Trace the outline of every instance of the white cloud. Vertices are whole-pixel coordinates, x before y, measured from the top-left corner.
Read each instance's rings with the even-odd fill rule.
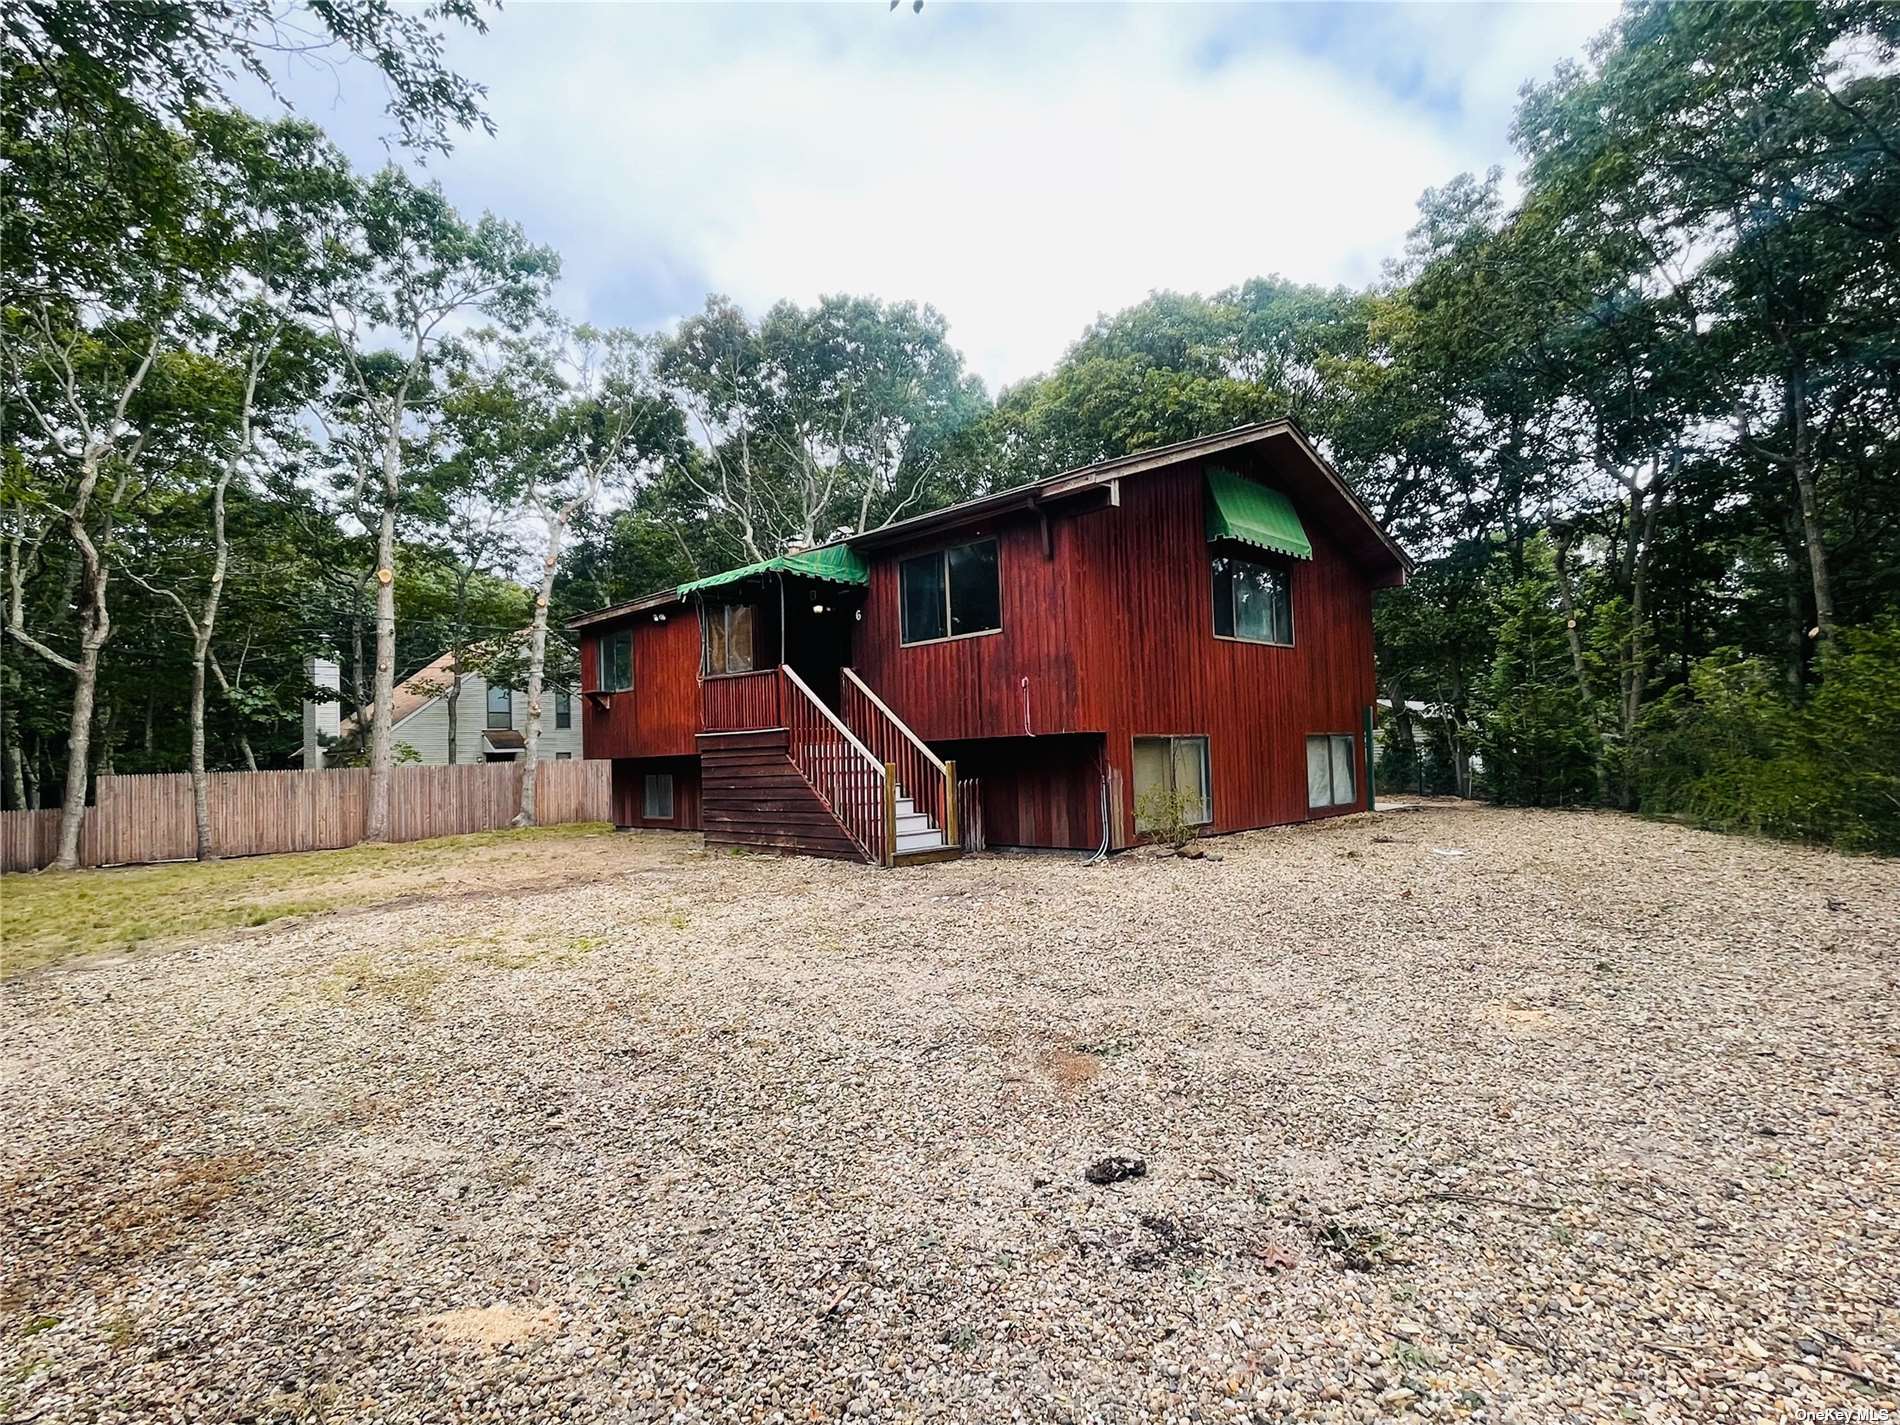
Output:
[[[954,339],[992,388],[1047,367],[1092,317],[1163,287],[1208,291],[1267,271],[1306,281],[1365,283],[1399,247],[1420,189],[1509,157],[1505,130],[1518,84],[1580,48],[1612,12],[1585,6],[1355,7],[1303,12],[1187,7],[966,8],[931,0],[921,15],[883,8],[703,8],[512,5],[487,37],[456,43],[454,62],[489,85],[498,137],[468,139],[437,168],[457,202],[514,216],[566,258],[565,303],[577,316],[654,325],[697,307],[706,290],[726,291],[750,308],[837,290],[930,301],[949,317]],[[348,135],[371,133],[373,95],[352,93],[347,125],[327,108],[312,115]]]

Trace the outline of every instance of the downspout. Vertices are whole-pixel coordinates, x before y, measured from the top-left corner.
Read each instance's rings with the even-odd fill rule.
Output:
[[[1089,866],[1104,863],[1107,857],[1111,840],[1110,815],[1109,772],[1105,739],[1098,760],[1100,771],[1100,805],[1102,832],[1101,844],[1094,854],[1082,864]]]

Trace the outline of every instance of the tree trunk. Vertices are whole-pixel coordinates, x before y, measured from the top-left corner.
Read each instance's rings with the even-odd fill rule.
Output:
[[[90,771],[91,740],[100,653],[109,632],[109,619],[104,604],[103,570],[96,581],[93,603],[85,612],[80,653],[76,663],[68,735],[67,766],[55,868],[65,870],[77,869]]]
[[[1594,725],[1596,705],[1584,658],[1568,560],[1573,533],[1565,529],[1554,540],[1554,557],[1561,611],[1565,621],[1566,635],[1576,681],[1585,707]]]
[[[365,841],[380,842],[388,840],[390,792],[394,758],[393,727],[393,677],[395,650],[394,570],[395,512],[393,497],[385,497],[379,531],[375,600],[375,660],[368,756],[370,775]]]
[[[1798,701],[1806,684],[1809,621],[1805,599],[1805,588],[1808,584],[1800,572],[1803,563],[1800,523],[1792,509],[1783,514],[1784,550],[1787,562],[1784,583],[1784,605],[1786,613],[1785,641],[1788,652],[1785,677],[1790,698]]]
[[[548,546],[532,618],[527,681],[528,708],[523,751],[520,808],[512,824],[519,827],[536,825],[536,790],[538,747],[541,725],[541,702],[544,675],[548,613],[555,573],[564,533],[565,520],[550,518],[548,530]]]
[[[452,661],[450,671],[451,682],[445,700],[445,707],[447,722],[447,763],[455,766],[459,761],[459,702],[463,677],[459,653]]]
[[[1804,362],[1793,361],[1785,385],[1787,415],[1791,433],[1791,465],[1813,590],[1816,629],[1822,645],[1831,644],[1835,630],[1835,610],[1812,462],[1813,439],[1809,427]]]
[[[200,861],[219,859],[211,831],[208,801],[208,773],[206,765],[205,697],[208,653],[220,605],[222,586],[228,565],[228,542],[226,533],[225,498],[231,471],[228,466],[213,488],[213,512],[214,562],[203,610],[194,630],[189,712],[190,770],[192,778],[197,857]]]
[[[1804,455],[1797,457],[1794,470],[1801,522],[1813,589],[1816,628],[1822,644],[1831,644],[1835,631],[1835,614],[1829,570],[1812,471]]]
[[[40,741],[36,736],[23,740],[24,759],[22,770],[25,794],[24,807],[30,811],[41,810],[41,768],[42,750]]]
[[[20,810],[26,807],[23,752],[16,719],[9,713],[4,715],[3,740],[0,744],[0,755],[4,755],[5,771],[6,804],[9,809]]]
[[[1632,540],[1641,539],[1631,571],[1629,632],[1622,687],[1622,753],[1617,770],[1618,800],[1625,810],[1634,808],[1636,797],[1630,762],[1646,690],[1648,661],[1647,622],[1647,572],[1653,553],[1655,528],[1666,485],[1654,483],[1639,536],[1632,528]]]

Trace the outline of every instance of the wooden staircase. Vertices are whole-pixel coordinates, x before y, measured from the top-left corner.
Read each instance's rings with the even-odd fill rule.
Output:
[[[771,703],[785,726],[701,733],[702,821],[706,843],[860,860],[888,866],[952,859],[962,854],[956,839],[954,764],[941,762],[847,669],[845,708],[868,736],[862,737],[820,701],[790,667],[783,667]],[[886,752],[880,759],[867,740]]]

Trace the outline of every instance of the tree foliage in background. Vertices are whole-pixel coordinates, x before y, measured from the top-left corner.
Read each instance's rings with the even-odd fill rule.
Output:
[[[305,125],[244,120],[219,107],[235,74],[265,78],[286,44],[367,59],[385,74],[396,136],[426,151],[482,119],[480,92],[442,67],[443,30],[482,24],[478,5],[326,4],[303,37],[254,0],[138,6],[30,0],[5,14],[6,352],[0,509],[9,556],[6,658],[0,665],[0,796],[9,807],[75,799],[91,771],[281,764],[294,752],[305,656],[339,656],[350,721],[361,730],[391,681],[450,650],[530,676],[521,629],[1067,468],[1263,419],[1299,420],[1419,563],[1409,586],[1379,596],[1374,631],[1388,775],[1405,786],[1548,804],[1592,801],[1853,847],[1892,849],[1897,752],[1889,712],[1900,579],[1900,9],[1863,0],[1772,7],[1634,0],[1585,56],[1525,91],[1512,129],[1522,175],[1453,175],[1424,194],[1404,252],[1363,292],[1257,276],[1210,295],[1162,292],[1092,323],[1051,370],[987,399],[931,307],[845,295],[748,314],[717,295],[670,332],[639,338],[640,456],[613,464],[613,401],[559,372],[542,309],[554,261],[501,218],[467,219],[402,170],[364,180]],[[485,310],[511,360],[504,380],[461,336],[468,310]],[[255,274],[295,271],[309,233],[324,295],[307,303]],[[249,436],[239,396],[259,373]]]

